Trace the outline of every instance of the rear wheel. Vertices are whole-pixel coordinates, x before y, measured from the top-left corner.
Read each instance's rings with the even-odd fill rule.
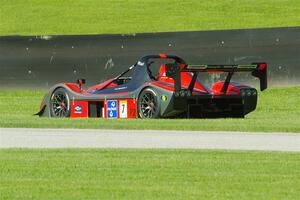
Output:
[[[58,88],[53,92],[51,96],[49,106],[50,104],[50,111],[51,117],[69,117],[70,115],[70,101],[68,93],[65,89],[61,88]]]
[[[157,94],[153,89],[147,88],[140,93],[138,100],[138,113],[140,118],[158,118],[160,113],[160,109],[158,99],[159,99]]]

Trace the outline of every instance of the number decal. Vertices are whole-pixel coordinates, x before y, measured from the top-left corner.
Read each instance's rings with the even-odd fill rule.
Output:
[[[122,100],[120,101],[119,102],[119,112],[120,118],[127,118],[127,101],[126,100]]]
[[[122,109],[121,113],[124,113],[125,109],[125,104],[122,104]]]

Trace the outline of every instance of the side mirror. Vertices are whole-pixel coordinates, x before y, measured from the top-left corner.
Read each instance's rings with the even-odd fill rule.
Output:
[[[77,83],[79,86],[81,90],[81,85],[85,84],[86,82],[86,80],[84,79],[79,79],[78,78]]]

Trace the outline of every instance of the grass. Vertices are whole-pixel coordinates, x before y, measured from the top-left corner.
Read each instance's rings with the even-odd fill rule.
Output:
[[[243,119],[166,119],[144,120],[139,119],[123,120],[92,119],[65,119],[41,118],[32,115],[38,111],[39,105],[45,92],[30,90],[26,91],[18,90],[14,91],[0,90],[0,108],[1,112],[0,119],[0,127],[52,128],[82,128],[105,129],[150,129],[173,130],[201,130],[224,131],[258,131],[269,132],[273,131],[282,132],[300,132],[300,86],[295,87],[275,88],[259,93],[259,97],[257,109],[253,112],[249,114]]]
[[[77,150],[73,149],[62,150],[0,149],[0,189],[1,199],[82,199],[203,199],[216,199],[220,200],[227,199],[298,199],[299,195],[300,175],[300,155],[292,153],[274,153],[226,151],[166,150],[117,150],[107,149],[97,150],[85,149]]]
[[[295,26],[300,26],[300,0],[230,0],[226,1],[220,0],[201,1],[197,0],[148,0],[144,1],[134,0],[67,0],[0,0],[0,35],[46,35],[69,34],[88,34],[111,33],[163,32],[170,31],[205,30],[230,29],[270,27]]]

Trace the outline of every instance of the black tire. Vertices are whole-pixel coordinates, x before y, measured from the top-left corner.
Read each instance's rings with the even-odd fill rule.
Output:
[[[140,94],[138,100],[138,114],[140,118],[146,118],[150,119],[153,118],[159,118],[160,114],[160,104],[158,96],[156,91],[150,88],[145,88]]]
[[[50,109],[50,113],[51,117],[61,117],[59,118],[65,117],[69,117],[70,115],[70,100],[68,92],[63,88],[57,88],[51,95],[49,105]]]

